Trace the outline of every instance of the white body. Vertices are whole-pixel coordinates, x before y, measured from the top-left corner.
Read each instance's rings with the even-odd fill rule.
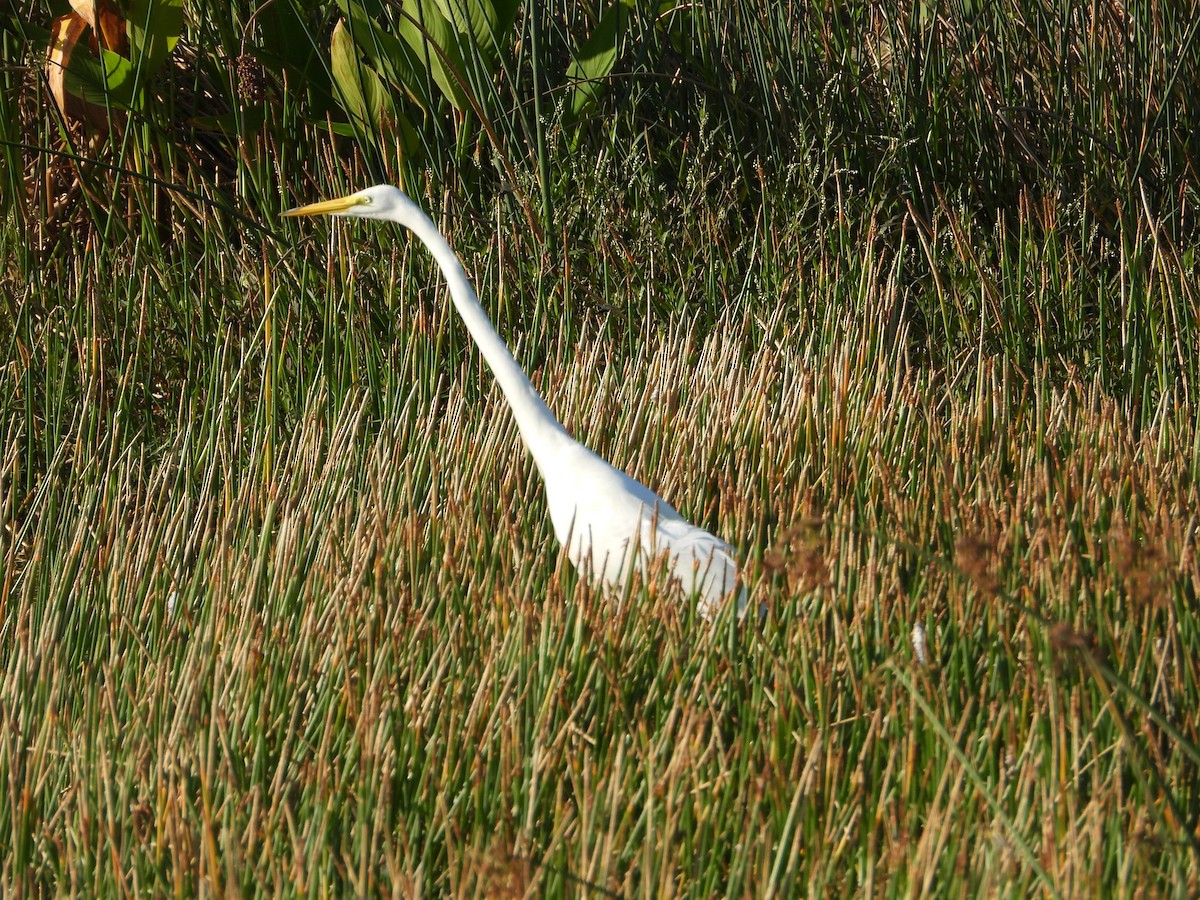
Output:
[[[554,532],[575,568],[607,586],[623,586],[634,570],[655,572],[655,561],[663,559],[672,579],[678,581],[684,593],[697,598],[699,612],[710,618],[726,597],[736,591],[739,616],[745,612],[745,590],[738,588],[736,563],[730,545],[682,518],[665,500],[572,438],[549,410],[490,323],[457,257],[430,218],[404,192],[383,184],[346,197],[290,210],[283,215],[335,214],[392,221],[410,229],[430,250],[447,280],[453,302],[497,380],[513,412],[523,440],[543,478]]]
[[[666,568],[687,596],[696,595],[700,611],[708,618],[716,613],[722,600],[736,588],[737,568],[730,546],[710,533],[687,522],[672,506],[644,485],[614,467],[564,432],[561,445],[535,459],[546,485],[549,510],[556,537],[567,550],[568,557],[578,570],[610,586],[622,586],[635,568],[644,575],[663,556]],[[744,596],[739,595],[739,613],[744,605]]]

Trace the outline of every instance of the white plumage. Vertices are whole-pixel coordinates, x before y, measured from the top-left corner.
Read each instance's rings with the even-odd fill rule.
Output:
[[[521,435],[543,478],[554,532],[575,568],[608,586],[623,586],[635,569],[645,574],[659,558],[687,596],[695,596],[701,613],[710,618],[728,596],[736,592],[739,615],[745,612],[745,590],[737,585],[737,566],[731,546],[708,532],[687,522],[666,501],[571,437],[543,401],[492,326],[456,254],[428,216],[398,188],[380,185],[341,198],[288,210],[284,216],[329,214],[391,221],[410,229],[430,250],[446,278],[454,304],[498,382],[513,413]]]

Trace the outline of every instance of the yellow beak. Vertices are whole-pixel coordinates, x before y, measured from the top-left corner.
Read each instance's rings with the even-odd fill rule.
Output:
[[[345,211],[364,202],[356,193],[339,198],[323,201],[290,209],[282,213],[282,217],[296,217],[334,214]]]

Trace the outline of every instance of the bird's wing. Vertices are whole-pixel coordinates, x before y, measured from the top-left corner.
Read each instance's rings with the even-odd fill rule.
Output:
[[[568,556],[577,568],[588,571],[596,580],[615,585],[624,583],[635,555],[629,551],[641,530],[647,506],[653,508],[657,497],[646,488],[580,444],[564,449],[554,468],[543,472],[547,487],[547,497],[556,535],[561,542],[568,543]],[[673,509],[664,505],[667,516],[676,516]]]
[[[666,556],[671,578],[679,582],[685,594],[698,596],[701,614],[712,616],[726,596],[737,588],[737,565],[731,546],[705,530],[689,523],[662,497],[578,443],[564,448],[554,467],[543,470],[552,517],[560,541],[569,540],[568,556],[577,568],[610,585],[624,584],[636,555],[636,565],[645,573],[655,558]],[[739,600],[739,614],[744,603],[744,589]],[[630,553],[632,543],[638,543],[637,554]]]
[[[731,546],[706,530],[693,525],[678,516],[658,520],[653,546],[644,548],[651,552],[666,553],[670,563],[671,574],[686,594],[697,596],[701,612],[707,616],[714,614],[725,597],[736,590],[738,566]],[[744,605],[745,594],[744,588],[739,594],[739,615]]]

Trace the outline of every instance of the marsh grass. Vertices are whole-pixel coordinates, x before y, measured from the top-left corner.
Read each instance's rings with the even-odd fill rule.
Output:
[[[956,379],[905,363],[906,326],[886,336],[876,327],[900,295],[886,267],[867,265],[858,279],[825,279],[826,337],[798,339],[780,316],[731,315],[706,336],[680,324],[649,332],[636,351],[586,320],[573,340],[545,325],[521,340],[544,354],[533,376],[573,431],[738,545],[763,621],[705,623],[670,593],[640,591],[617,604],[580,584],[555,549],[538,483],[498,393],[464,343],[450,350],[451,308],[401,309],[379,389],[348,386],[336,397],[320,371],[289,428],[270,433],[262,404],[242,400],[266,351],[208,364],[209,391],[180,407],[170,444],[150,447],[99,402],[80,402],[34,492],[17,491],[37,421],[11,419],[4,440],[5,805],[8,885],[56,882],[90,892],[252,892],[261,884],[301,892],[718,892],[1032,889],[1073,894],[1151,884],[1194,888],[1195,840],[1184,823],[1196,801],[1195,670],[1195,415],[1170,403],[1143,429],[1092,381],[1058,382],[986,354]],[[907,638],[915,621],[926,625],[931,661],[920,666]],[[438,372],[425,371],[419,315],[432,343],[444,343]],[[358,247],[355,266],[388,268],[387,258]],[[281,353],[309,354],[281,324]],[[304,267],[276,267],[274,285],[302,276]],[[348,310],[346,341],[366,340]],[[104,396],[92,375],[82,397]]]
[[[277,209],[401,171],[366,149],[334,144],[290,105],[232,154],[239,204],[222,200],[225,180],[182,165],[170,175],[216,203],[152,222],[140,214],[180,194],[107,169],[107,193],[78,188],[48,217],[12,199],[26,183],[53,184],[46,160],[4,148],[7,222],[0,230],[5,355],[0,366],[0,893],[365,895],[1068,895],[1199,892],[1198,580],[1197,281],[1188,168],[1176,156],[1191,106],[1165,113],[1138,152],[1154,165],[1145,192],[1110,153],[1094,193],[1051,189],[1095,160],[1066,159],[1011,139],[992,157],[998,119],[980,114],[970,130],[953,117],[988,105],[945,101],[1022,85],[1074,121],[1124,122],[1134,90],[1120,59],[1175,58],[1186,76],[1196,27],[1149,8],[1117,42],[1113,23],[1070,32],[1071,79],[1114,66],[1108,92],[1052,91],[1046,33],[958,9],[901,23],[756,18],[748,5],[712,5],[697,20],[683,81],[648,76],[608,95],[609,136],[581,154],[556,130],[542,136],[545,170],[525,160],[523,192],[552,206],[556,241],[539,245],[511,194],[450,190],[435,165],[407,185],[448,231],[498,328],[571,432],[736,546],[759,619],[702,621],[683,599],[652,583],[611,599],[582,584],[554,544],[539,481],[496,387],[456,318],[427,254],[391,228],[322,223],[277,227]],[[949,163],[933,166],[910,140],[876,157],[862,127],[886,130],[892,114],[929,133]],[[705,56],[725,45],[742,90],[700,91]],[[865,55],[854,105],[826,67],[857,41]],[[1142,84],[1152,109],[1174,97],[1178,83],[1156,61]],[[214,16],[192,30],[232,56],[242,32]],[[730,138],[751,106],[769,126],[757,151]],[[646,27],[635,59],[670,59],[671,33]],[[25,143],[61,147],[52,122],[35,117]],[[117,198],[120,215],[97,222],[95,197]],[[789,144],[787,108],[804,120]]]

